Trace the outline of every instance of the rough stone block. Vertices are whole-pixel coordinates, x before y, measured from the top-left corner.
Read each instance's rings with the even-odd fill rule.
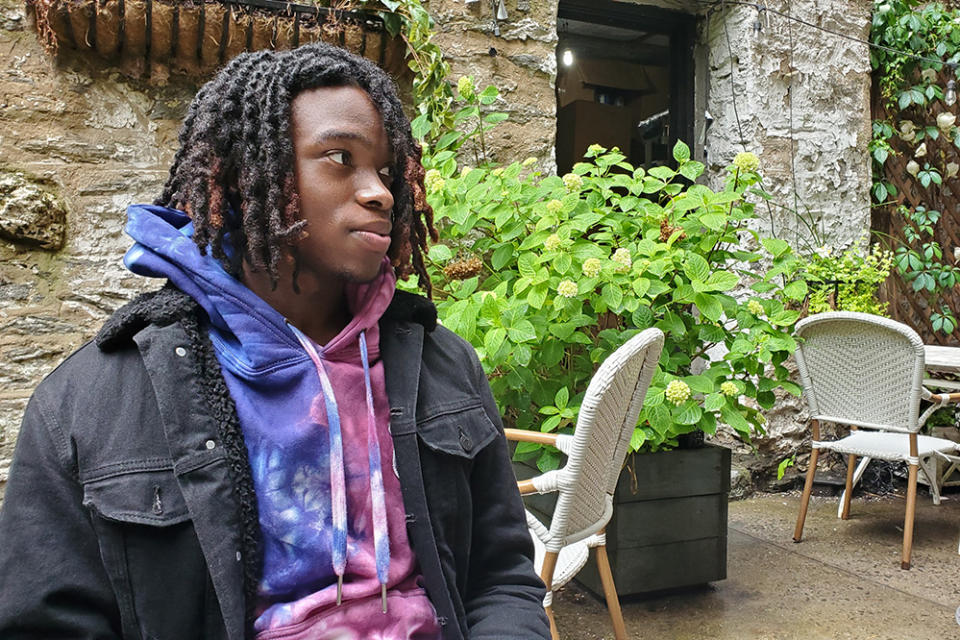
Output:
[[[0,237],[18,244],[56,251],[63,247],[65,236],[66,209],[52,181],[36,177],[21,171],[0,168]]]

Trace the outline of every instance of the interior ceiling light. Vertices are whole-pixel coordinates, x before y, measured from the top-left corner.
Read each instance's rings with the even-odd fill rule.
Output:
[[[564,66],[569,67],[573,65],[574,59],[573,52],[569,49],[563,50],[562,58],[562,62]]]

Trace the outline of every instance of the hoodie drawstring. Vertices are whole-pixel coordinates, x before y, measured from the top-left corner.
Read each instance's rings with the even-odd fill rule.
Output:
[[[343,580],[346,566],[347,528],[347,512],[343,448],[339,412],[335,396],[321,356],[310,339],[292,325],[288,324],[313,362],[320,379],[329,428],[331,507],[333,533],[332,563],[337,579],[337,605],[341,605]],[[369,482],[372,506],[376,568],[381,590],[382,612],[387,612],[387,585],[390,562],[389,539],[379,443],[373,401],[373,397],[365,332],[360,332],[359,337],[360,352],[364,375],[368,423],[367,437],[369,472]]]
[[[379,442],[377,433],[365,331],[359,334],[359,344],[364,374],[368,421],[368,449],[369,469],[374,532],[374,541],[377,573],[381,588],[382,610],[385,614],[387,610],[386,589],[390,563],[389,540]]]

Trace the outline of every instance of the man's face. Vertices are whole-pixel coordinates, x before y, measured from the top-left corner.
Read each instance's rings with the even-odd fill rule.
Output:
[[[365,91],[357,87],[342,86],[311,89],[296,96],[291,105],[296,184],[300,199],[300,209],[308,236],[298,243],[301,273],[312,275],[322,281],[367,282],[375,278],[390,244],[391,214],[394,202],[389,186],[392,180],[392,154],[381,116]]]

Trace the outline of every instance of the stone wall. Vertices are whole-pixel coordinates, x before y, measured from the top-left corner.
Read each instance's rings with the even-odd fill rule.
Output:
[[[119,261],[129,242],[122,232],[124,208],[130,203],[152,200],[162,185],[174,150],[179,122],[196,87],[190,82],[156,73],[157,83],[132,80],[102,63],[64,51],[56,64],[41,48],[20,0],[0,0],[0,349],[0,491],[5,480],[23,407],[36,383],[82,342],[90,338],[110,312],[151,283],[126,273]],[[697,156],[706,157],[713,177],[742,149],[759,154],[768,187],[780,205],[800,209],[821,220],[827,238],[835,243],[852,243],[868,225],[870,168],[866,147],[870,137],[868,52],[862,45],[768,14],[757,34],[755,8],[731,5],[710,13],[697,1],[663,0],[647,3],[700,16],[696,64]],[[552,169],[555,131],[556,17],[558,0],[507,0],[510,16],[496,37],[488,1],[428,0],[439,30],[435,39],[447,54],[455,76],[473,74],[481,86],[492,82],[501,89],[501,100],[493,108],[510,113],[510,121],[497,127],[491,145],[497,159],[540,158],[542,169]],[[866,37],[871,1],[779,0],[766,6],[842,33]],[[771,437],[759,440],[759,468],[768,469],[794,450],[802,433],[798,402],[787,400],[771,413]],[[773,228],[790,241],[798,225],[792,213],[779,207],[771,207]],[[700,140],[706,110],[714,121]]]
[[[0,489],[6,478],[20,420],[27,400],[36,384],[74,349],[92,337],[109,313],[152,283],[125,272],[119,260],[130,243],[123,233],[124,211],[128,203],[151,201],[164,183],[180,122],[195,88],[182,82],[157,86],[131,81],[112,69],[64,54],[59,65],[40,47],[21,0],[0,0],[0,225]]]

